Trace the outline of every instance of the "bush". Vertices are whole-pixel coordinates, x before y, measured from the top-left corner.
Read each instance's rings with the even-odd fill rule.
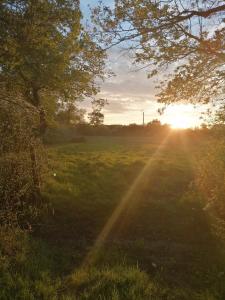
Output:
[[[51,275],[48,269],[50,269],[50,260],[46,250],[42,253],[40,245],[34,243],[26,233],[17,228],[12,228],[0,226],[0,299],[5,300],[36,300],[34,299],[52,300],[57,299],[57,291],[60,281],[56,279],[53,280]]]
[[[225,192],[225,141],[220,138],[219,139],[211,141],[205,147],[202,151],[198,158],[196,166],[196,185],[202,199],[205,204],[205,209],[211,211],[213,214],[222,219],[225,220],[225,202],[224,198]]]
[[[24,225],[29,222],[31,215],[37,215],[37,202],[39,201],[36,196],[37,183],[40,179],[41,170],[42,152],[41,143],[35,132],[38,120],[37,113],[32,109],[27,107],[22,100],[13,98],[11,95],[5,95],[1,98],[0,107],[0,141],[1,139],[0,149],[0,224],[5,224],[12,225],[20,221]]]

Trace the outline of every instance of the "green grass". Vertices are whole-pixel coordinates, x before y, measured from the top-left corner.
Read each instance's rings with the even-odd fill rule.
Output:
[[[224,255],[224,246],[218,241],[214,232],[211,219],[203,209],[197,193],[191,185],[194,175],[194,157],[198,149],[193,145],[187,148],[181,143],[169,143],[155,155],[160,143],[147,138],[89,138],[85,144],[65,144],[48,148],[49,173],[45,176],[44,197],[51,205],[53,213],[49,213],[43,216],[29,245],[32,254],[22,272],[22,277],[29,277],[24,269],[35,278],[36,286],[32,285],[28,278],[25,280],[31,295],[36,299],[74,299],[78,300],[89,299],[119,299],[123,300],[142,299],[187,299],[212,300],[225,298],[224,275],[225,260]],[[87,268],[82,267],[96,240],[107,222],[143,169],[144,173],[103,243],[96,252],[91,266]],[[31,268],[33,258],[37,266],[35,271]],[[144,167],[149,162],[149,169]]]
[[[157,149],[158,144],[152,144],[151,141],[144,139],[108,139],[100,138],[91,140],[86,144],[79,145],[75,144],[60,146],[49,149],[50,167],[51,171],[45,187],[45,198],[52,203],[55,211],[55,215],[53,219],[53,223],[48,226],[52,228],[50,234],[46,231],[49,237],[61,239],[84,240],[95,240],[98,234],[127,190],[132,186],[133,182]],[[140,213],[143,205],[154,205],[154,203],[160,204],[161,201],[166,201],[173,208],[173,202],[177,200],[181,197],[188,187],[192,175],[189,163],[182,150],[171,146],[166,149],[153,160],[149,171],[143,179],[136,193],[138,198],[137,203],[140,207],[135,210]],[[149,216],[146,216],[146,220],[149,220]],[[139,239],[139,235],[136,235],[136,239]],[[151,212],[151,210],[146,210],[146,212]]]

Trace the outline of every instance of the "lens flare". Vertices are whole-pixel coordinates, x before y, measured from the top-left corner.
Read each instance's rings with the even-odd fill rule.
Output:
[[[134,195],[142,181],[152,169],[152,164],[155,160],[160,154],[164,148],[166,144],[171,133],[169,133],[146,163],[141,171],[134,181],[130,188],[123,197],[118,205],[115,209],[100,233],[95,242],[93,246],[85,258],[80,268],[88,268],[94,264],[98,256],[98,254],[104,244],[105,241],[112,230],[116,224],[121,215],[124,210],[129,208],[130,205],[134,205],[134,202],[130,201],[132,196]]]

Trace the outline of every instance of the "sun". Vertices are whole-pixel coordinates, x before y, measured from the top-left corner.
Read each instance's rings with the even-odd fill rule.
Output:
[[[184,115],[182,116],[174,116],[173,119],[170,120],[169,125],[170,125],[172,129],[184,129],[189,128],[193,126],[192,122],[193,121],[186,116]]]
[[[193,128],[199,125],[199,119],[197,115],[196,116],[196,111],[193,106],[189,105],[179,104],[181,105],[172,105],[167,108],[164,115],[162,119],[164,123],[166,123],[170,125],[172,129],[180,129]]]

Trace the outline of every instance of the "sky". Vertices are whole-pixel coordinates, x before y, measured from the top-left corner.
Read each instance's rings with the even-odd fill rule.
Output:
[[[155,88],[157,79],[157,76],[147,80],[147,70],[143,69],[138,71],[132,64],[131,58],[118,47],[114,47],[108,51],[108,57],[107,66],[112,70],[115,75],[100,83],[100,92],[97,96],[108,100],[108,104],[104,109],[104,124],[132,124],[130,123],[142,124],[143,120],[143,111],[145,114],[145,124],[156,118],[163,123],[170,124],[175,127],[194,127],[198,126],[203,122],[200,118],[205,109],[201,107],[195,108],[192,105],[178,104],[170,106],[166,109],[163,115],[159,116],[158,109],[162,106],[157,102],[155,94],[157,92]],[[97,4],[98,0],[81,0],[81,8],[85,18],[88,18],[89,14],[88,4],[93,7]],[[91,109],[90,100],[85,100],[80,106],[88,111]],[[113,0],[105,0],[106,5],[113,4]]]

